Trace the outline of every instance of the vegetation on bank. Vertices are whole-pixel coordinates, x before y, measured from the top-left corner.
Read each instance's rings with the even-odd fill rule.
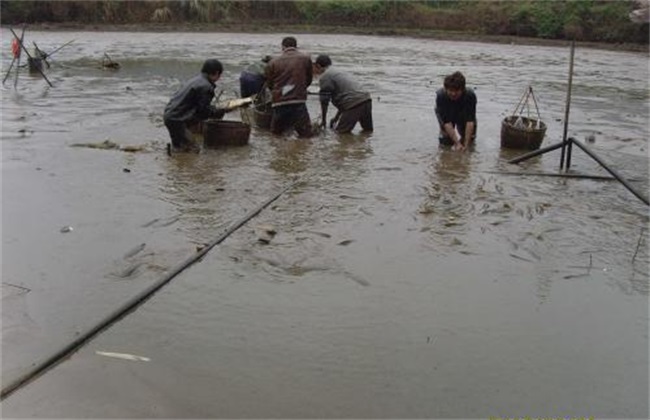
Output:
[[[405,29],[460,32],[482,35],[516,36],[549,39],[574,39],[578,41],[618,43],[633,43],[647,45],[649,40],[648,23],[638,24],[631,22],[628,16],[636,6],[634,0],[517,0],[472,1],[468,0],[349,0],[291,1],[229,0],[121,1],[115,0],[93,1],[49,1],[1,0],[0,5],[1,24],[38,23],[132,24],[148,22],[159,24],[176,24],[265,25],[313,25],[320,26],[394,29],[398,33]]]

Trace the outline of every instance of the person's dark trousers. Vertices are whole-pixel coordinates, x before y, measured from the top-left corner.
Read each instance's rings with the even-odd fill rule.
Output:
[[[261,91],[264,84],[264,79],[262,76],[244,72],[242,72],[240,76],[240,94],[242,98],[248,97],[258,93]]]
[[[310,117],[305,103],[301,103],[299,104],[292,104],[273,107],[273,110],[271,122],[271,130],[273,134],[279,135],[291,129],[295,129],[300,137],[305,138],[313,136],[313,132]]]
[[[339,133],[346,133],[351,132],[355,125],[359,122],[362,128],[362,130],[368,132],[373,131],[372,106],[372,101],[368,100],[348,110],[343,111],[337,124],[335,130]]]
[[[170,135],[172,145],[176,148],[186,147],[192,143],[192,137],[191,133],[188,129],[186,123],[182,121],[164,120],[164,123],[168,130]]]

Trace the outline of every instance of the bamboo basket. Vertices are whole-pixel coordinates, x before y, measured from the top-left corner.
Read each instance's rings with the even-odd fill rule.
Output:
[[[221,120],[212,120],[203,121],[203,135],[205,148],[215,148],[231,146],[243,146],[248,144],[251,130],[250,125],[244,123],[239,121]]]
[[[531,86],[529,86],[522,96],[513,113],[509,116],[504,118],[501,125],[501,147],[503,148],[535,150],[539,149],[544,138],[547,129],[546,124],[542,121],[534,94]],[[537,119],[530,117],[530,110],[529,101],[533,101],[537,115]],[[526,111],[526,117],[522,114]]]
[[[523,149],[534,150],[539,149],[546,133],[546,124],[539,120],[521,116],[514,115],[504,118],[501,127],[501,148]],[[521,119],[521,125],[516,124],[517,119]]]

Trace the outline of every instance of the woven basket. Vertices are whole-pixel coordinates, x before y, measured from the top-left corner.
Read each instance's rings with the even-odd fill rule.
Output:
[[[215,120],[205,120],[203,126],[204,148],[217,148],[227,146],[242,146],[248,144],[251,130],[249,125],[239,121]]]
[[[534,119],[516,115],[512,115],[502,120],[501,131],[501,148],[523,149],[534,150],[539,149],[546,133],[546,125],[544,122]],[[515,127],[515,122],[519,117],[523,123],[523,127]]]
[[[255,125],[259,128],[268,129],[271,127],[272,111],[260,110],[254,107],[253,112]]]

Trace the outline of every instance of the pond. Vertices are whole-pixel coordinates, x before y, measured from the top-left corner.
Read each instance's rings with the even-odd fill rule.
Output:
[[[500,148],[500,124],[531,85],[543,120],[549,125],[543,147],[562,141],[571,47],[548,47],[365,36],[297,34],[299,48],[314,55],[324,53],[372,93],[375,133],[339,136],[330,131],[308,140],[276,137],[253,127],[249,146],[167,157],[162,111],[172,93],[209,58],[220,58],[226,69],[216,88],[226,100],[237,96],[239,71],[265,54],[279,54],[282,34],[73,32],[27,31],[25,40],[48,52],[71,40],[75,41],[51,56],[46,75],[54,87],[22,68],[15,89],[13,72],[2,89],[2,373],[4,389],[98,323],[285,187],[291,188],[143,304],[64,361],[2,402],[8,417],[295,417],[422,418],[506,416],[640,418],[648,416],[648,208],[617,181],[513,174],[559,172],[560,150],[514,165],[506,162],[523,152]],[[576,47],[568,135],[579,140],[596,139],[588,145],[641,191],[648,191],[649,72],[647,55]],[[438,146],[433,97],[446,74],[461,70],[478,96],[479,135],[474,151],[460,154]],[[608,176],[596,162],[574,148],[572,173]],[[143,148],[138,153],[71,146],[106,141]],[[272,224],[278,233],[268,245],[257,241],[255,227]],[[149,359],[133,361],[107,357],[100,352],[135,354]],[[117,72],[100,68],[105,53],[121,65]],[[307,103],[313,120],[321,113],[315,95]],[[10,51],[10,32],[3,27],[2,51]],[[2,56],[4,71],[12,57]]]

